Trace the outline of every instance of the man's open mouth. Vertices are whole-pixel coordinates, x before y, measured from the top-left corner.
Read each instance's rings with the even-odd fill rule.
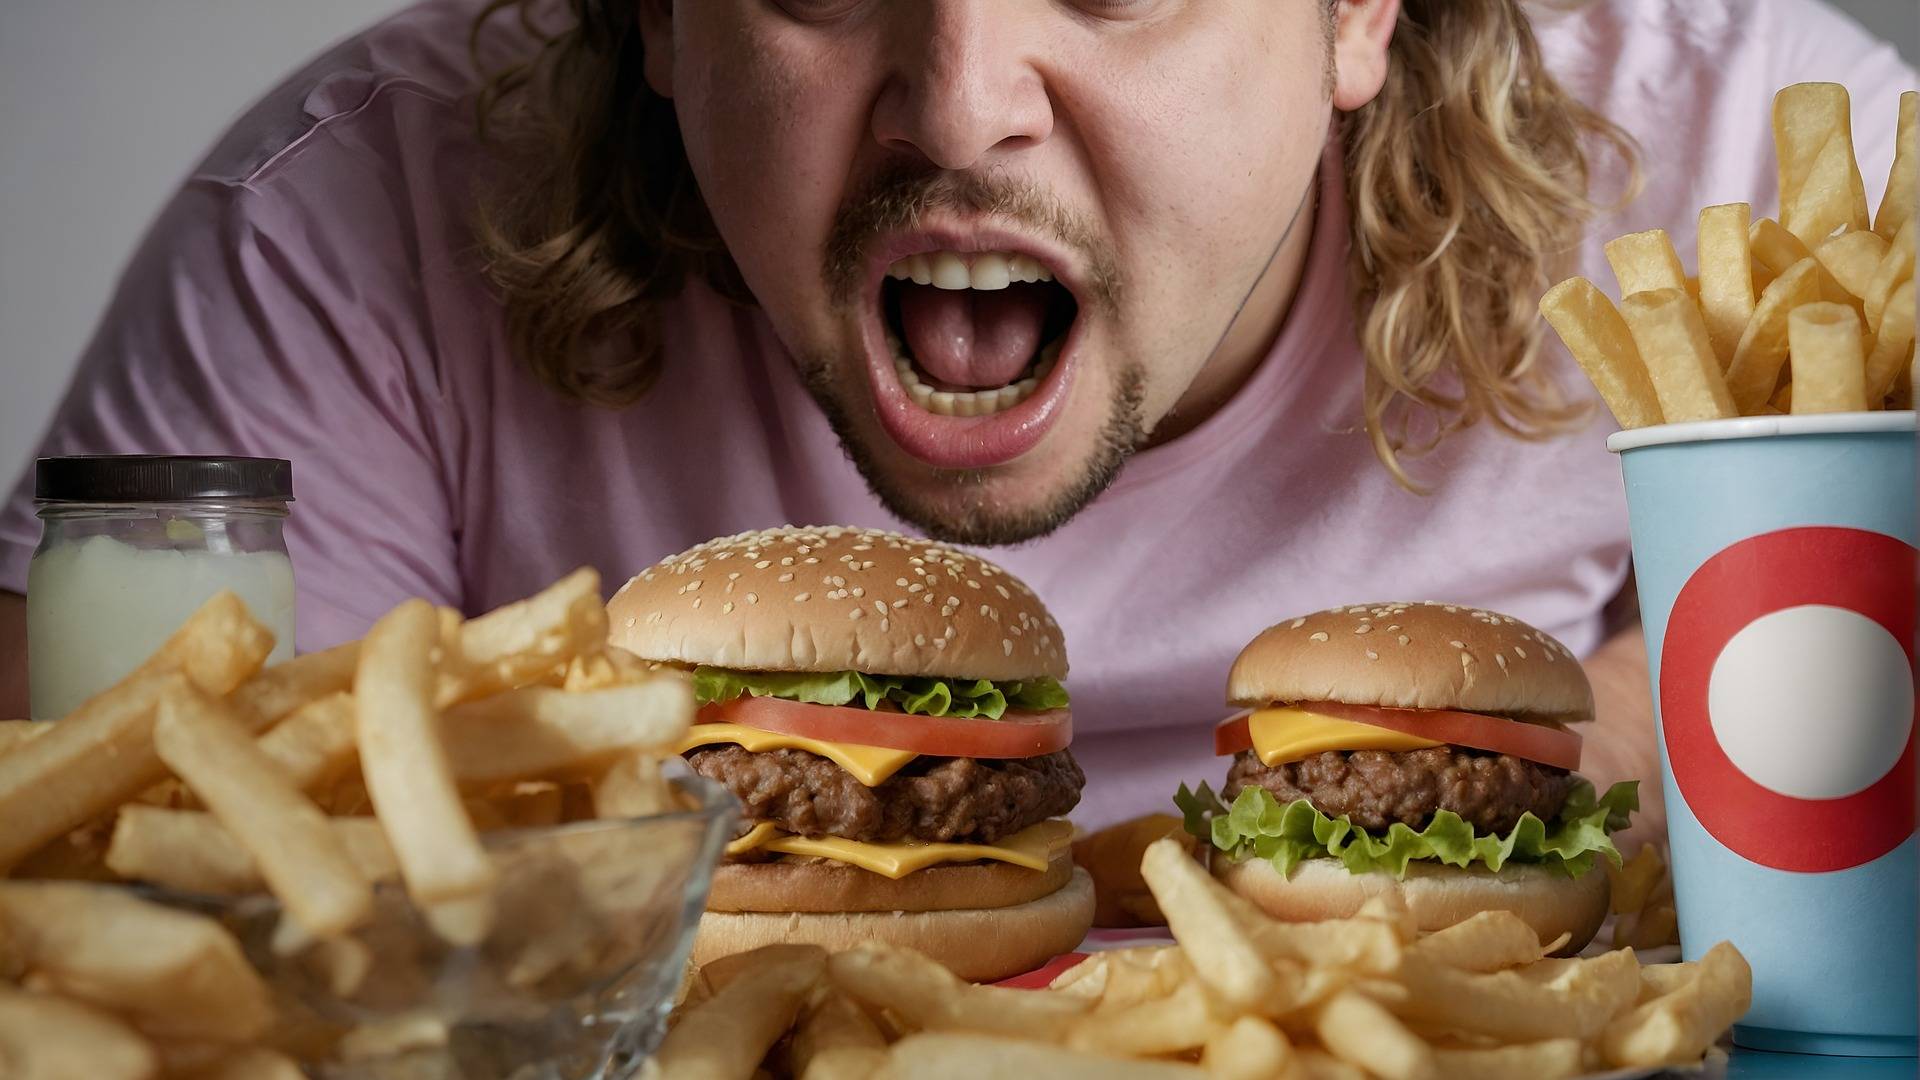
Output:
[[[906,254],[889,262],[879,283],[878,314],[884,353],[874,357],[872,375],[882,423],[901,447],[927,463],[946,468],[982,468],[1011,461],[1036,445],[1059,415],[1068,387],[1079,302],[1052,267],[1035,255],[1017,251],[937,249]]]
[[[1078,309],[1070,292],[1056,281],[1054,273],[1031,256],[998,252],[962,254],[945,251],[908,257],[891,264],[882,288],[882,308],[896,372],[915,404],[940,416],[986,416],[1012,408],[1031,397],[1054,365]]]

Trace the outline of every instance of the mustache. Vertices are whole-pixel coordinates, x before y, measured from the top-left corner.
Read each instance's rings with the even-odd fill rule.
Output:
[[[880,173],[842,203],[825,246],[825,280],[836,302],[848,307],[861,301],[867,282],[865,254],[876,238],[895,232],[914,230],[929,212],[944,210],[969,212],[1008,221],[1051,238],[1085,257],[1087,295],[1075,298],[1113,313],[1119,307],[1122,290],[1117,257],[1102,233],[1045,188],[996,173],[956,173],[898,163]]]

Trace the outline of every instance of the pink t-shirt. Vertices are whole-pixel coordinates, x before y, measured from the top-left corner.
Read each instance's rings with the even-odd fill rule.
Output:
[[[599,567],[610,590],[653,561],[712,536],[788,522],[896,526],[850,466],[765,320],[694,287],[665,312],[666,371],[642,403],[616,413],[572,403],[541,387],[508,352],[500,310],[476,270],[466,226],[477,167],[465,42],[474,0],[417,6],[332,50],[250,110],[187,181],[137,251],[40,452],[245,453],[293,459],[298,500],[287,532],[299,583],[299,646],[311,649],[356,636],[400,598],[421,595],[474,613],[526,594],[582,563]],[[1603,609],[1626,581],[1629,543],[1618,466],[1603,449],[1603,425],[1550,443],[1517,442],[1482,425],[1415,464],[1431,495],[1406,493],[1374,459],[1359,423],[1362,366],[1344,286],[1347,218],[1334,169],[1324,169],[1307,273],[1273,351],[1233,401],[1186,436],[1137,455],[1110,489],[1055,535],[990,555],[1037,589],[1063,625],[1071,654],[1077,753],[1091,779],[1079,819],[1095,824],[1165,805],[1177,782],[1221,777],[1206,728],[1221,715],[1226,667],[1256,631],[1284,617],[1339,603],[1438,597],[1524,617],[1584,654],[1603,637]],[[1598,243],[1616,232],[1662,225],[1688,253],[1699,206],[1745,198],[1772,214],[1771,93],[1794,80],[1840,80],[1852,87],[1860,161],[1876,196],[1891,161],[1897,94],[1915,81],[1893,50],[1813,0],[1620,0],[1538,18],[1544,50],[1564,84],[1635,133],[1644,146],[1647,193],[1584,248],[1585,273],[1611,286]],[[28,478],[0,514],[0,588],[23,591],[37,529]],[[485,46],[494,59],[525,48],[502,18]]]

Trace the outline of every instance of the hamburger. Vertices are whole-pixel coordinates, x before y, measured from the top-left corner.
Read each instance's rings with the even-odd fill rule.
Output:
[[[1397,892],[1422,930],[1441,929],[1488,909],[1512,910],[1531,925],[1545,944],[1568,934],[1564,952],[1576,952],[1590,940],[1607,913],[1610,886],[1596,859],[1620,860],[1609,834],[1625,827],[1638,802],[1635,782],[1616,783],[1602,796],[1578,774],[1582,739],[1569,728],[1593,718],[1592,690],[1578,661],[1559,641],[1510,616],[1460,605],[1428,602],[1354,605],[1294,618],[1265,630],[1241,652],[1229,672],[1228,700],[1243,709],[1216,726],[1215,752],[1233,759],[1218,797],[1207,785],[1175,796],[1188,830],[1211,844],[1213,872],[1234,891],[1282,920],[1309,921],[1351,916],[1372,896]]]
[[[1063,680],[1069,667],[1060,628],[1031,590],[999,567],[955,549],[886,532],[850,528],[780,529],[719,538],[672,556],[630,580],[609,603],[611,642],[645,659],[690,670],[700,708],[681,752],[692,770],[727,787],[743,804],[745,823],[718,868],[693,949],[697,964],[778,941],[844,948],[875,939],[920,950],[967,979],[990,980],[1021,973],[1079,945],[1092,920],[1092,881],[1073,865],[1067,813],[1077,805],[1085,777],[1068,749],[1073,729]]]

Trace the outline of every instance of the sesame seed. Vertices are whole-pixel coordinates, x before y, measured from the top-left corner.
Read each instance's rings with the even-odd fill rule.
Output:
[[[1011,657],[1013,650],[1013,642],[1009,639],[1003,638],[1002,642],[1003,650],[1003,655]]]
[[[1011,599],[1011,595],[1007,589],[1003,586],[996,584],[995,587],[996,592],[1004,599]]]
[[[880,622],[880,630],[884,633],[889,630],[890,622],[891,621],[883,617]]]
[[[702,599],[696,597],[692,602],[692,606],[695,610],[699,609],[702,603]]]
[[[857,607],[850,610],[849,615],[849,620],[858,620],[864,616],[864,611]]]
[[[895,584],[900,587],[906,587],[909,583],[907,579],[903,577],[896,579]]]
[[[1513,647],[1517,657],[1521,659],[1526,659],[1527,655],[1523,647],[1516,645]]]
[[[886,603],[880,600],[873,601],[873,606],[878,614],[885,615],[888,609]]]
[[[697,591],[702,587],[703,579],[697,578],[687,583],[685,587],[688,592]]]
[[[947,639],[941,638],[937,638],[933,643],[936,649],[944,649],[947,645]]]
[[[906,607],[909,602],[905,599],[897,599],[891,605],[893,609],[898,610]]]
[[[1508,662],[1503,653],[1496,653],[1495,658],[1497,664],[1504,672],[1508,666]]]
[[[813,565],[818,564],[819,561],[817,557],[810,557],[803,559],[803,564]]]
[[[1310,635],[1310,640],[1317,642],[1325,642],[1329,640],[1329,636],[1325,631],[1320,631]]]
[[[1379,655],[1376,651],[1370,650],[1366,650],[1365,653],[1366,658],[1370,661],[1376,661],[1379,659]]]
[[[635,626],[636,620],[634,617],[630,617],[625,620],[625,625],[627,628],[631,628]]]
[[[789,572],[778,575],[777,581],[781,583],[787,583],[793,581],[795,576],[793,573]]]
[[[908,586],[908,593],[919,593],[924,591],[925,586],[916,582],[915,584]]]
[[[793,557],[790,556],[786,557],[782,557],[779,561],[779,565],[785,567],[794,565],[795,561]]]
[[[927,643],[927,640],[924,634],[914,634],[914,644],[918,647],[925,647]]]
[[[750,592],[744,596],[748,604],[757,604],[757,594]]]
[[[1355,635],[1362,635],[1370,632],[1373,628],[1371,624],[1367,623],[1363,623],[1354,630]]]
[[[852,596],[856,598],[860,598],[864,596],[865,590],[861,587],[853,587],[851,591]]]
[[[1308,621],[1304,616],[1293,620],[1290,625],[1290,628],[1297,629],[1303,626]]]
[[[807,592],[803,592],[795,595],[793,599],[796,602],[806,602],[811,598],[811,594]]]
[[[1401,630],[1400,624],[1391,624],[1385,628],[1390,632]]]
[[[723,614],[733,612],[735,605],[730,601],[724,603],[722,608]]]
[[[1459,640],[1451,640],[1448,644],[1457,649],[1464,649],[1465,647],[1463,642]]]
[[[977,580],[967,579],[966,582],[966,587],[977,590],[981,588],[980,584]]]
[[[1410,639],[1405,633],[1397,636],[1398,643],[1403,646],[1410,644]]]

